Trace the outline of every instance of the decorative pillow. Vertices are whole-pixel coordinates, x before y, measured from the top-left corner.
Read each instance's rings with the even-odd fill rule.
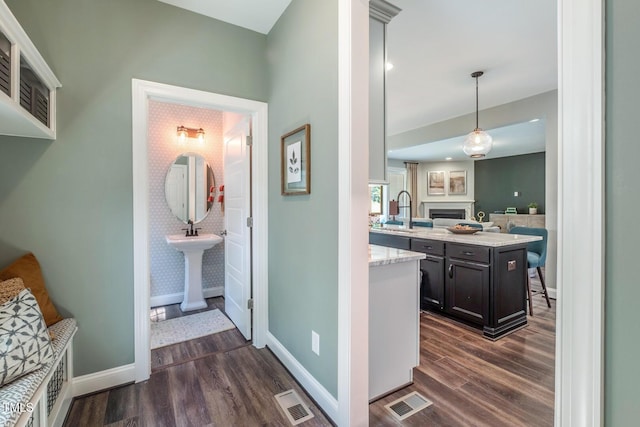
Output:
[[[25,287],[31,290],[37,301],[47,326],[50,326],[63,319],[59,314],[50,299],[43,279],[39,263],[36,258],[32,253],[28,253],[0,272],[0,280],[6,280],[11,278],[20,277],[24,282]]]
[[[24,289],[19,295],[0,306],[0,387],[22,376],[38,369],[51,362],[54,357],[53,350],[42,314],[35,298],[28,289]]]
[[[21,278],[15,278],[0,282],[0,304],[3,304],[9,300],[17,296],[21,291],[25,289],[23,281]]]
[[[19,278],[15,278],[0,282],[0,304],[3,304],[17,296],[21,291],[25,289],[24,283],[22,279],[18,277]],[[52,342],[55,338],[55,334],[52,330],[48,330],[48,333]]]

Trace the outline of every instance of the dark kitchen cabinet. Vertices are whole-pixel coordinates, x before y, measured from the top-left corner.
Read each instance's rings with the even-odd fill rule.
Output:
[[[453,258],[449,258],[447,262],[448,266],[447,271],[446,285],[447,291],[445,308],[447,313],[476,324],[483,325],[488,317],[489,305],[489,293],[490,269],[489,265],[472,262]]]
[[[527,324],[526,303],[527,257],[526,242],[495,247],[413,237],[408,237],[384,233],[370,232],[369,242],[374,244],[425,253],[427,258],[420,261],[421,278],[420,289],[420,309],[435,311],[483,329],[484,336],[490,339],[496,339]]]
[[[437,311],[444,309],[445,297],[445,282],[444,271],[445,267],[444,250],[444,242],[421,239],[411,239],[411,250],[417,252],[421,252],[426,254],[426,259],[420,260],[421,281],[420,286],[420,305],[421,309],[431,309]]]

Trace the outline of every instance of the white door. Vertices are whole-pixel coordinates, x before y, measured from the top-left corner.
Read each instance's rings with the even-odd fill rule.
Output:
[[[187,166],[180,164],[172,164],[167,176],[166,197],[171,210],[175,216],[182,219],[187,218],[187,202],[186,198],[187,192]]]
[[[203,157],[199,156],[195,160],[195,164],[194,185],[195,189],[194,194],[195,207],[194,222],[202,220],[205,216],[207,212],[207,196],[209,193],[208,189],[206,163]]]
[[[224,182],[225,228],[227,233],[225,240],[225,311],[246,339],[250,340],[252,335],[251,310],[248,306],[251,295],[251,229],[248,225],[248,219],[251,215],[250,147],[246,144],[249,133],[248,119],[244,119],[224,136]]]

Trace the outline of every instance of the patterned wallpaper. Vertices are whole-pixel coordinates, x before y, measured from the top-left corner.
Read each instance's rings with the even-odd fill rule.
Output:
[[[169,167],[180,154],[190,152],[202,155],[209,163],[213,171],[215,181],[214,204],[208,216],[196,226],[203,228],[198,232],[219,234],[224,228],[224,214],[221,204],[217,202],[219,186],[223,184],[223,143],[222,136],[223,112],[156,101],[149,101],[148,157],[149,165],[149,228],[151,297],[180,293],[184,291],[184,255],[166,244],[165,235],[182,233],[186,225],[176,218],[171,211],[165,199],[165,179]],[[203,259],[203,288],[207,288],[224,285],[224,242],[205,252]],[[188,139],[184,145],[177,142],[176,129],[179,125],[194,128],[203,128],[205,132],[205,141],[203,146],[195,139]]]

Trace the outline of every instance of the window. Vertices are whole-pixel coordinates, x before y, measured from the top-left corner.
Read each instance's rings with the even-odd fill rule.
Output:
[[[370,201],[370,206],[369,211],[370,215],[382,215],[383,211],[383,185],[369,185]]]

